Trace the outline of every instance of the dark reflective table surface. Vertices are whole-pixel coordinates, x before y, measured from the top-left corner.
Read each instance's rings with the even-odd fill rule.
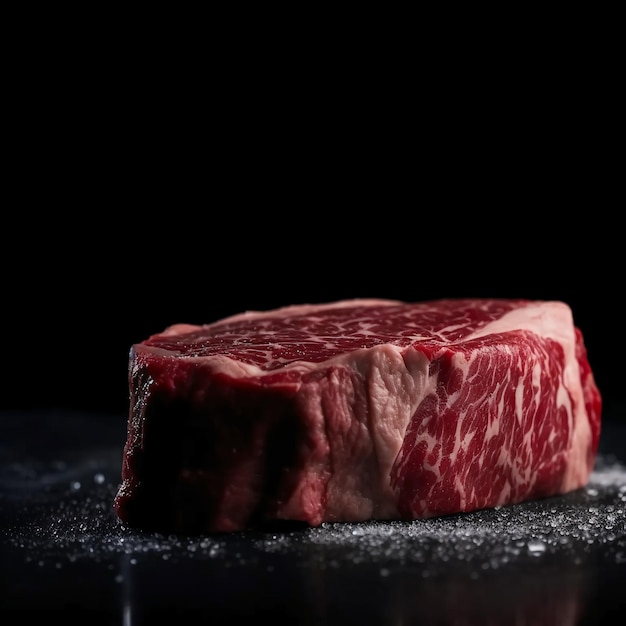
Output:
[[[121,525],[110,508],[120,479],[122,449],[126,432],[126,417],[58,411],[0,412],[0,624],[24,623],[27,617],[60,617],[65,624],[141,624],[164,623],[249,624],[252,619],[267,618],[269,623],[315,625],[379,624],[398,626],[411,624],[456,625],[576,625],[620,623],[626,604],[626,430],[621,420],[605,420],[598,462],[588,486],[572,494],[531,503],[432,520],[353,524],[327,524],[315,529],[287,526],[228,535],[170,536],[134,531]]]

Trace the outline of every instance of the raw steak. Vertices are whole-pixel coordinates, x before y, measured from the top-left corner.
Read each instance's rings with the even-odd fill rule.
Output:
[[[246,312],[204,326],[177,324],[131,348],[129,366],[130,408],[120,487],[113,506],[121,520],[131,526],[166,532],[222,532],[269,525],[282,519],[315,526],[325,521],[404,520],[459,513],[561,494],[586,485],[594,463],[600,434],[601,397],[593,377],[580,329],[574,325],[571,309],[564,302],[491,299],[454,299],[412,303],[375,299],[356,299],[323,304],[289,306],[268,312]]]

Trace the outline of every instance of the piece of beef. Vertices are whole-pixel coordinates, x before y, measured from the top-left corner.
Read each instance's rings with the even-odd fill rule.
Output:
[[[129,366],[130,408],[120,487],[113,506],[121,520],[131,526],[166,532],[230,532],[286,519],[317,526],[325,521],[411,519],[463,512],[560,494],[585,486],[595,461],[600,431],[601,397],[593,376],[580,330],[574,324],[570,308],[563,302],[491,299],[454,299],[412,303],[375,299],[356,299],[325,304],[295,305],[265,312],[247,312],[202,326],[177,324],[131,348]]]

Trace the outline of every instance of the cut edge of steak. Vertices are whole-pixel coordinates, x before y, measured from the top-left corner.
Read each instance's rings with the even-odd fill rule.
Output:
[[[120,487],[113,506],[121,520],[133,526],[176,532],[219,532],[240,530],[278,520],[300,521],[314,526],[326,521],[363,521],[371,519],[415,519],[470,511],[564,493],[586,485],[594,463],[600,432],[601,397],[591,371],[581,332],[574,324],[570,308],[563,302],[489,299],[454,299],[412,303],[373,299],[356,299],[318,305],[294,305],[271,311],[241,313],[207,325],[176,324],[131,348],[129,366],[130,408]]]

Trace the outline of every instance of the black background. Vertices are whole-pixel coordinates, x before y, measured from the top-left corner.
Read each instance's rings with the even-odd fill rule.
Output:
[[[582,46],[566,64],[511,51],[505,60],[489,50],[474,50],[473,61],[459,57],[407,65],[380,62],[373,50],[348,65],[309,49],[293,59],[285,50],[269,46],[259,58],[252,54],[195,55],[193,40],[174,51],[163,41],[135,48],[129,35],[113,41],[85,30],[66,39],[43,37],[9,68],[5,142],[4,201],[1,255],[3,380],[0,409],[63,407],[125,415],[127,410],[127,357],[130,346],[176,322],[204,323],[245,310],[356,297],[387,297],[414,301],[442,297],[523,297],[567,301],[584,336],[597,381],[607,403],[621,400],[624,271],[623,230],[618,208],[624,205],[622,174],[614,148],[623,144],[622,110],[610,63],[610,41],[596,51],[594,64]]]

